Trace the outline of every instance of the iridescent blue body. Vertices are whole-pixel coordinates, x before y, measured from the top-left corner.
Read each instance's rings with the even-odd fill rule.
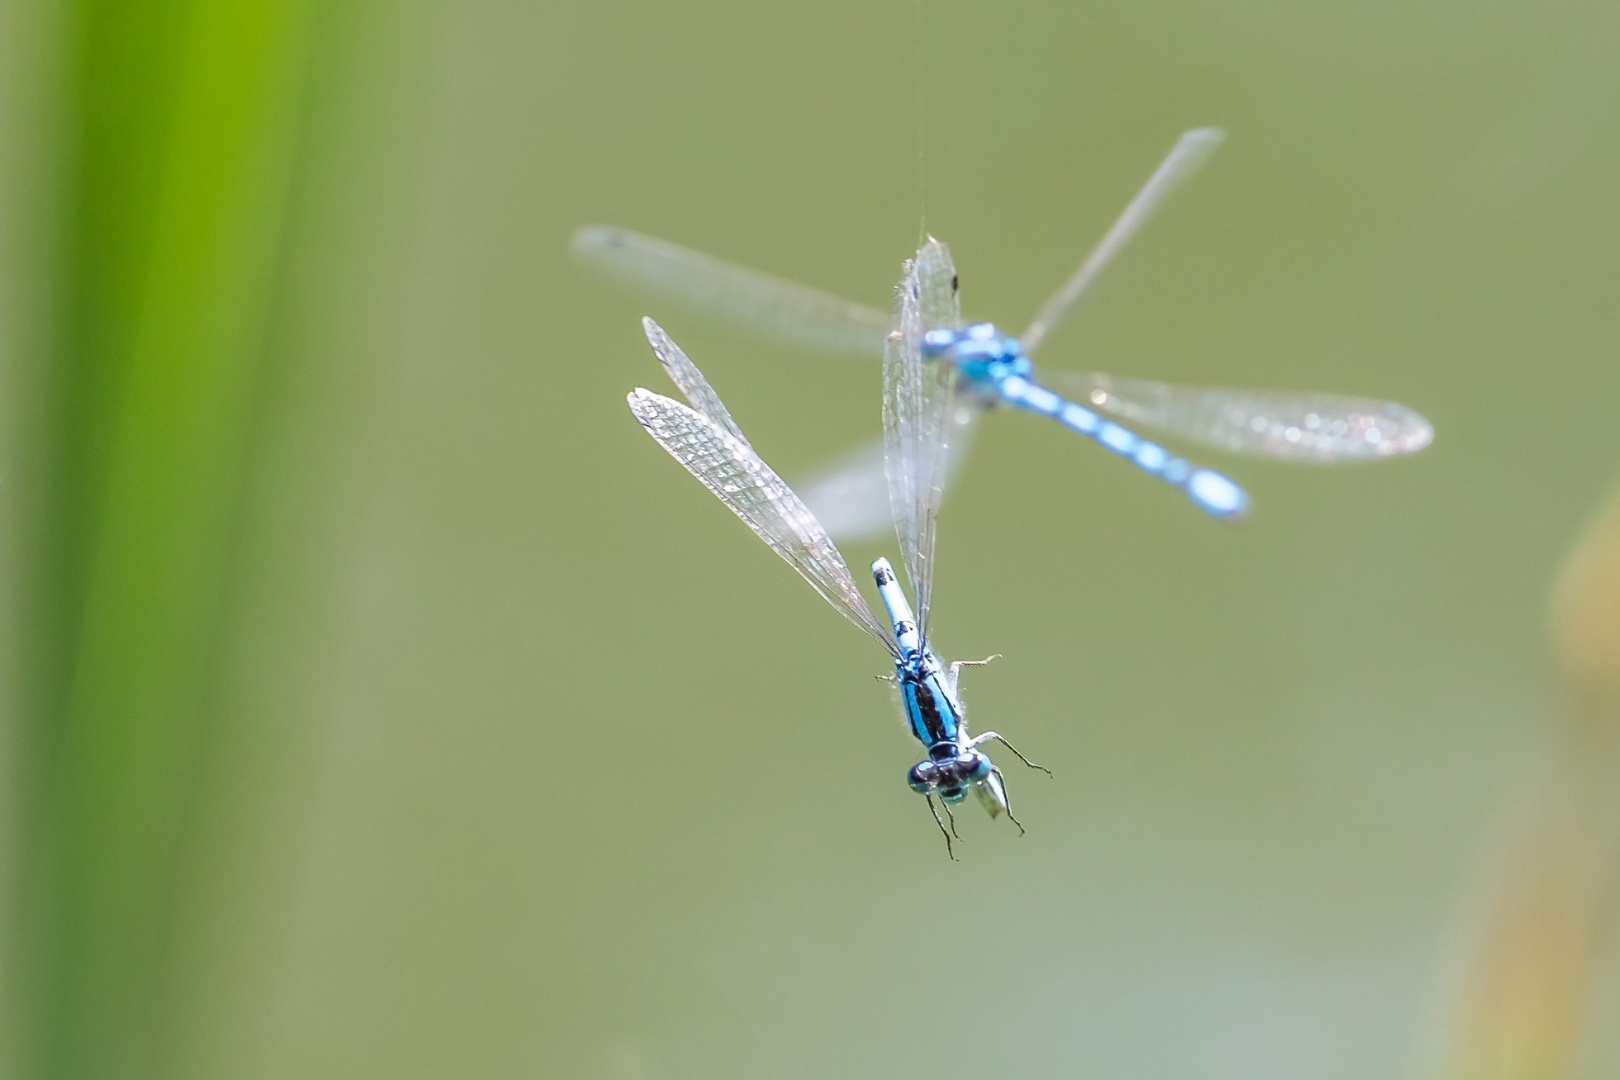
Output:
[[[1248,508],[1248,497],[1241,487],[1221,473],[1195,465],[1093,411],[1035,382],[1033,366],[1019,340],[985,321],[958,328],[948,327],[930,329],[922,339],[923,355],[951,363],[958,375],[958,390],[983,401],[1004,403],[1053,419],[1184,492],[1195,505],[1215,517],[1230,518],[1241,516]]]
[[[943,358],[955,368],[943,421],[927,434],[935,449],[904,463],[901,474],[923,476],[942,490],[965,460],[978,419],[1000,404],[1048,416],[1185,493],[1196,506],[1221,519],[1241,516],[1249,506],[1246,493],[1222,473],[1196,466],[1131,429],[1150,430],[1193,445],[1285,462],[1336,464],[1381,460],[1416,453],[1431,443],[1434,429],[1423,416],[1397,402],[1331,393],[1181,385],[1097,372],[1043,370],[1038,379],[1029,362],[1158,209],[1211,155],[1225,136],[1216,128],[1196,128],[1185,132],[1087,256],[1015,338],[988,324],[962,325],[955,267],[944,247],[931,239],[919,251],[916,270],[926,312],[915,347],[933,361]],[[596,225],[576,232],[573,249],[587,261],[627,281],[685,300],[772,339],[823,351],[887,353],[894,326],[884,312],[626,230]],[[873,538],[906,519],[894,515],[893,443],[886,429],[884,443],[849,454],[800,486],[804,501],[836,539]],[[925,590],[916,590],[919,613],[928,608]]]
[[[908,784],[920,794],[939,797],[947,805],[959,804],[971,789],[993,816],[1008,811],[1007,797],[999,769],[975,746],[1000,736],[990,731],[976,738],[968,737],[964,711],[956,690],[961,661],[946,668],[920,636],[916,620],[888,560],[879,557],[872,565],[872,572],[899,646],[895,675],[904,713],[915,737],[927,748],[928,757],[908,771]]]
[[[993,818],[1005,813],[1015,824],[1000,771],[977,747],[993,739],[1036,769],[995,731],[970,736],[957,686],[961,670],[990,660],[942,663],[929,645],[929,617],[940,461],[925,454],[942,419],[941,397],[915,392],[945,389],[944,370],[923,360],[918,345],[922,294],[913,262],[908,260],[896,298],[898,332],[886,360],[885,425],[895,435],[894,481],[897,533],[917,603],[915,614],[887,559],[874,561],[872,571],[889,618],[887,625],[874,614],[825,528],[803,502],[759,456],[696,365],[650,318],[642,326],[658,360],[687,399],[687,405],[640,388],[628,395],[630,410],[647,432],[837,610],[881,645],[891,659],[906,721],[927,755],[906,774],[910,788],[923,795],[951,853],[957,834],[951,808],[972,792]],[[937,244],[922,252],[932,259],[944,252]]]

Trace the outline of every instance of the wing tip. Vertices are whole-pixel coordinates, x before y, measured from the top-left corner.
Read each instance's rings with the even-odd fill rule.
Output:
[[[930,233],[917,251],[912,261],[919,266],[939,263],[948,264],[954,264],[948,246]]]
[[[1407,422],[1411,429],[1402,441],[1403,452],[1409,454],[1416,453],[1425,449],[1433,443],[1435,436],[1434,427],[1428,419],[1415,411],[1408,410],[1409,415]]]
[[[671,425],[679,425],[684,413],[700,419],[704,419],[679,402],[641,387],[637,387],[626,396],[627,403],[632,414],[639,424],[658,442],[673,453],[668,441]]]
[[[570,239],[569,247],[577,255],[589,256],[623,247],[626,231],[617,227],[597,224],[587,224],[576,228]]]
[[[684,352],[658,323],[649,316],[643,316],[642,321],[643,333],[657,360],[675,383],[685,391],[685,386],[677,368],[693,367]]]
[[[643,426],[647,426],[657,419],[658,414],[670,405],[679,405],[670,399],[642,387],[637,387],[626,395],[626,402],[631,412]]]

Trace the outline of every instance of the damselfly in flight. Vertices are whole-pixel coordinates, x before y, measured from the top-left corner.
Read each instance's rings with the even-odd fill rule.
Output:
[[[1100,373],[1045,372],[1036,380],[1029,358],[1168,195],[1207,159],[1224,137],[1219,129],[1204,128],[1187,131],[1074,274],[1047,300],[1025,332],[1015,338],[988,323],[933,327],[923,345],[925,354],[948,362],[956,373],[956,403],[948,419],[951,430],[945,465],[947,480],[963,459],[979,414],[1000,403],[1049,416],[1185,491],[1194,503],[1217,517],[1239,516],[1249,503],[1243,490],[1221,474],[1198,468],[1124,427],[1119,420],[1217,450],[1287,461],[1326,464],[1366,461],[1416,452],[1433,440],[1431,425],[1415,411],[1393,402],[1331,394],[1182,386]],[[626,230],[596,225],[578,230],[572,243],[578,255],[622,278],[685,300],[779,339],[830,351],[881,351],[889,320],[879,311]],[[890,518],[881,446],[859,450],[804,485],[805,499],[837,537],[874,536]]]
[[[940,248],[921,251],[922,267],[909,260],[895,297],[892,330],[885,339],[883,408],[888,491],[905,566],[917,604],[915,615],[887,559],[879,558],[870,567],[890,620],[887,628],[877,620],[854,581],[845,560],[816,516],[757,454],[696,366],[650,318],[642,323],[655,355],[687,400],[687,405],[638,387],[628,396],[629,408],[648,433],[811,584],[829,604],[886,648],[896,668],[893,676],[911,732],[926,747],[926,757],[908,771],[908,784],[925,798],[951,853],[955,827],[953,809],[971,790],[992,817],[1011,813],[1002,774],[980,747],[995,740],[1036,769],[996,731],[970,736],[957,684],[962,667],[989,661],[959,661],[945,666],[931,648],[929,634],[935,528],[943,484],[953,380],[922,358],[921,345],[928,327],[955,324],[955,299],[948,262],[929,266],[925,260],[944,253]]]

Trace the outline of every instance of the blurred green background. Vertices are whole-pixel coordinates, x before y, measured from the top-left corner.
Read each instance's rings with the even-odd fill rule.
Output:
[[[1620,980],[1601,931],[1582,939],[1567,1032],[1546,1055],[1470,1057],[1468,1008],[1516,824],[1557,779],[1569,693],[1554,671],[1544,611],[1555,574],[1619,467],[1620,7],[1594,0],[969,4],[954,0],[798,5],[269,0],[11,1],[0,9],[0,299],[6,804],[3,1074],[11,1077],[1130,1077],[1617,1076]],[[622,398],[636,384],[667,391],[636,322],[653,313],[703,367],[766,458],[796,476],[878,431],[878,366],[760,346],[703,317],[615,291],[565,255],[579,223],[619,223],[881,306],[923,223],[955,251],[968,314],[1022,326],[1187,126],[1225,126],[1229,141],[1042,352],[1046,363],[1170,379],[1361,393],[1405,401],[1436,423],[1436,445],[1412,461],[1333,471],[1219,460],[1254,496],[1252,520],[1226,529],[1054,426],[993,415],[942,519],[935,630],[947,656],[1006,655],[965,684],[976,715],[1057,773],[1009,775],[1028,837],[973,815],[956,865],[902,776],[916,754],[877,675],[885,661],[636,429]],[[1611,912],[1602,873],[1583,892],[1600,927]],[[893,544],[848,547],[858,567]]]

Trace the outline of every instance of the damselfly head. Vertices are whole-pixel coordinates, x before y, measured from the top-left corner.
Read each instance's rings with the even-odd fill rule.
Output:
[[[961,331],[955,328],[937,328],[928,331],[924,334],[921,345],[923,354],[931,358],[940,356],[956,345]]]
[[[929,758],[912,767],[907,776],[909,786],[920,794],[936,796],[951,804],[962,802],[968,790],[993,777],[993,767],[988,758],[975,750],[961,748],[952,743],[944,742],[931,747]]]
[[[1017,349],[1017,341],[988,322],[978,322],[962,327],[938,327],[929,330],[924,334],[921,345],[922,352],[929,357],[938,356],[960,346],[974,347],[995,350]]]
[[[928,331],[923,337],[922,352],[929,357],[947,357],[968,385],[994,386],[1010,376],[1029,378],[1033,372],[1032,366],[1017,338],[1004,333],[990,323],[982,322],[959,328],[938,328]]]

